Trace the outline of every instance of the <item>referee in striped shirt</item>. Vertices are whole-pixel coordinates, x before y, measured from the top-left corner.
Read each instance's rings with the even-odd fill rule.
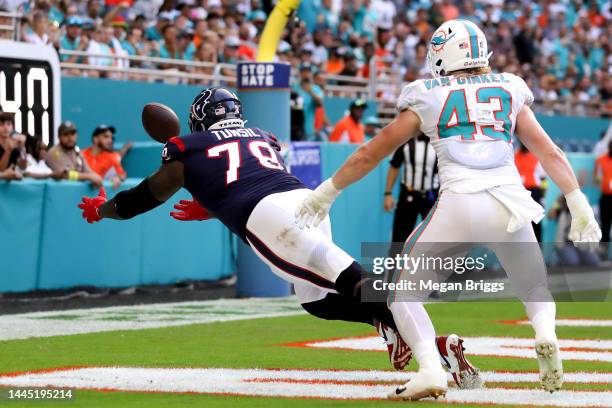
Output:
[[[391,160],[387,175],[384,203],[384,211],[390,211],[395,208],[393,227],[392,241],[403,243],[412,231],[418,216],[424,219],[432,207],[437,197],[439,186],[437,163],[437,158],[434,150],[426,136],[422,134],[418,137],[412,139],[397,149]],[[392,190],[398,175],[402,168],[400,192],[397,205],[392,195]]]

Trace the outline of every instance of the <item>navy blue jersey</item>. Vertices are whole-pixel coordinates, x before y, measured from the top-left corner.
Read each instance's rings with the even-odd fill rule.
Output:
[[[256,128],[233,127],[224,129],[204,131],[169,139],[164,147],[162,158],[163,163],[179,160],[184,164],[184,186],[200,204],[210,211],[231,230],[244,239],[247,220],[253,209],[261,199],[271,194],[307,187],[300,180],[287,172],[281,156],[273,146],[279,146],[269,132]]]

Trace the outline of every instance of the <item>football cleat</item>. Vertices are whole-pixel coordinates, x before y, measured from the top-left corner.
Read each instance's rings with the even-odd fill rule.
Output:
[[[430,397],[437,398],[446,394],[447,390],[447,373],[440,367],[432,367],[434,368],[420,369],[412,379],[405,384],[398,387],[388,395],[388,399],[416,401],[421,399]]]
[[[375,326],[379,334],[385,341],[388,351],[391,364],[397,370],[402,370],[410,361],[412,357],[412,352],[408,345],[404,341],[398,332],[378,321],[377,321]]]
[[[442,364],[451,374],[455,382],[460,389],[474,389],[482,387],[483,382],[479,374],[479,370],[470,363],[466,358],[464,354],[463,340],[455,334],[447,336],[441,336],[436,338],[436,343]]]
[[[562,362],[559,353],[559,348],[557,340],[541,340],[535,342],[535,348],[539,366],[541,387],[546,391],[552,393],[561,389],[563,382],[563,371]]]

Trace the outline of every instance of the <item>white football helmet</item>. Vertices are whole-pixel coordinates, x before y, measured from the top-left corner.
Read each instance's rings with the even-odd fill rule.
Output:
[[[428,52],[428,61],[431,72],[434,77],[448,75],[453,71],[478,67],[485,67],[489,65],[489,55],[487,41],[484,34],[478,26],[470,21],[466,20],[449,20],[441,25],[434,33],[430,42]]]

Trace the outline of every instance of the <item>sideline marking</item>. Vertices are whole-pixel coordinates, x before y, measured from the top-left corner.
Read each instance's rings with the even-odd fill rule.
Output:
[[[66,335],[112,331],[117,330],[134,330],[228,321],[244,320],[269,317],[293,316],[305,313],[296,298],[292,297],[274,298],[218,299],[220,300],[167,303],[70,310],[38,312],[21,314],[0,315],[0,341]]]

